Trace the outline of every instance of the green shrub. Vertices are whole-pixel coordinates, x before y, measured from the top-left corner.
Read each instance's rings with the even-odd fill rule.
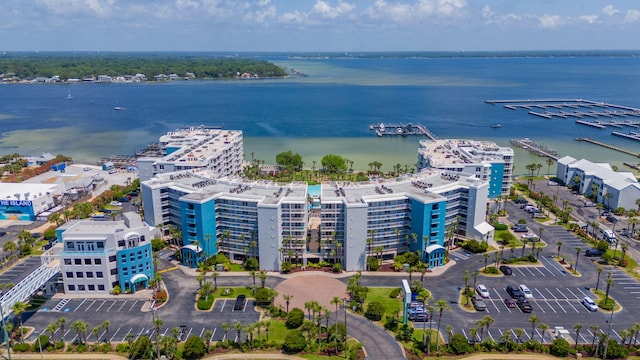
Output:
[[[373,257],[368,257],[367,260],[367,264],[369,271],[377,271],[379,267],[379,263],[377,258]]]
[[[463,249],[467,250],[473,253],[482,253],[487,251],[488,246],[487,242],[480,242],[474,239],[470,239],[472,240],[465,241],[463,245],[462,244]]]
[[[489,266],[483,270],[483,273],[490,274],[498,274],[498,269],[494,266]]]
[[[271,303],[273,299],[273,292],[271,289],[267,288],[258,288],[255,294],[256,304],[262,306],[267,305]]]
[[[283,343],[282,350],[286,353],[297,353],[304,350],[307,346],[307,342],[305,338],[300,331],[289,331],[286,336]]]
[[[505,230],[509,229],[508,228],[508,226],[506,224],[502,223],[494,223],[492,224],[496,231]]]
[[[394,299],[398,297],[401,291],[401,288],[396,288],[392,289],[389,295],[390,298]]]
[[[339,263],[337,263],[333,265],[332,269],[334,273],[340,273],[342,271],[341,264]]]
[[[287,319],[285,324],[287,328],[291,329],[295,329],[301,326],[304,321],[304,313],[301,309],[297,308],[293,308],[289,313],[287,316]]]
[[[459,355],[472,352],[473,350],[472,346],[468,342],[467,338],[462,334],[454,334],[451,338],[449,345],[450,350],[454,355]]]
[[[387,315],[385,318],[384,328],[387,330],[392,331],[396,331],[398,327],[399,322],[396,316]]]
[[[553,341],[550,348],[550,353],[555,356],[562,357],[567,357],[571,349],[570,345],[565,339],[561,338],[557,338],[553,340]]]
[[[197,308],[200,310],[207,310],[211,309],[212,306],[215,299],[214,295],[209,294],[209,296],[205,297],[199,297],[197,303]]]
[[[259,270],[259,263],[257,259],[252,257],[249,257],[245,262],[243,266],[246,271],[254,271]]]
[[[16,352],[25,352],[30,351],[30,345],[27,343],[16,343],[18,344],[14,344],[13,349]]]
[[[384,307],[380,302],[374,301],[370,303],[369,303],[365,312],[365,317],[370,320],[375,321],[379,321],[381,320],[383,315],[384,315]]]
[[[184,347],[183,353],[183,357],[187,359],[198,359],[204,356],[207,352],[205,345],[201,337],[197,336],[190,336],[186,341]]]
[[[116,352],[121,353],[128,352],[128,344],[126,343],[120,343],[116,345]]]
[[[609,249],[610,245],[607,241],[601,240],[597,242],[596,247],[598,249],[603,251],[607,251]]]
[[[527,260],[532,263],[533,263],[537,262],[537,257],[532,253],[527,256]]]

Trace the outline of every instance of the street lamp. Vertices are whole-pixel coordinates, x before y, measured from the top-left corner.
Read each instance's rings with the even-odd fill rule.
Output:
[[[43,355],[41,343],[40,338],[40,334],[37,330],[34,334],[36,335],[36,341],[38,342],[40,354],[40,359],[43,360]]]
[[[345,331],[344,348],[345,354],[345,358],[348,358],[348,354],[347,337],[347,299],[345,298],[343,298],[343,306],[345,315],[344,317]],[[336,325],[336,332],[337,330],[337,323]]]
[[[10,340],[7,333],[5,320],[4,309],[4,302],[0,301],[0,316],[2,317],[1,322],[3,330],[3,335],[4,339],[6,342],[7,354],[8,360],[11,360],[11,353]],[[2,291],[0,291],[0,298],[2,295]]]

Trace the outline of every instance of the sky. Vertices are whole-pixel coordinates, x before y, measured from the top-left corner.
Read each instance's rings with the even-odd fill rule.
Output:
[[[640,1],[634,0],[311,0],[0,0],[0,51],[291,51],[310,52],[333,51],[400,51],[549,50],[636,50],[640,48]]]

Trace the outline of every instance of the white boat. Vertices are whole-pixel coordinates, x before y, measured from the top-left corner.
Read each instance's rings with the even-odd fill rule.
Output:
[[[73,99],[73,96],[71,94],[70,89],[66,98],[67,99]]]
[[[115,109],[113,110],[123,111],[127,109],[124,107],[117,106],[113,108]]]

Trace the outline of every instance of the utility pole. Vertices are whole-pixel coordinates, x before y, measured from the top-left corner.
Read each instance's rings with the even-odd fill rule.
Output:
[[[344,348],[345,355],[345,359],[349,358],[348,357],[347,335],[347,299],[345,298],[343,298],[343,304],[345,316],[344,318],[345,330],[345,337],[344,344],[345,350]]]

